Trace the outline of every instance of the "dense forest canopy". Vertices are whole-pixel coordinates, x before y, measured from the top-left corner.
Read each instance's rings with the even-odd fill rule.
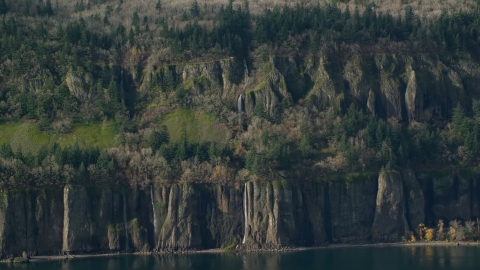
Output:
[[[262,102],[256,102],[251,113],[237,115],[236,96],[225,98],[208,91],[213,87],[210,78],[200,76],[191,81],[185,80],[176,70],[176,66],[234,58],[239,67],[225,79],[236,85],[249,84],[249,69],[261,75],[263,62],[267,63],[277,55],[298,59],[316,59],[323,54],[344,54],[347,47],[350,54],[360,53],[364,55],[359,64],[362,70],[371,71],[372,81],[376,81],[374,64],[368,55],[399,53],[429,56],[453,65],[463,59],[478,60],[480,21],[480,9],[474,8],[467,11],[444,11],[437,16],[420,16],[411,5],[405,4],[400,12],[391,15],[373,2],[354,6],[341,2],[317,4],[272,5],[260,12],[252,12],[248,0],[241,3],[228,2],[215,9],[194,0],[176,19],[169,17],[162,0],[153,3],[149,17],[133,9],[127,20],[119,20],[119,14],[127,9],[122,1],[78,1],[71,15],[49,0],[13,2],[0,0],[0,82],[0,118],[3,125],[21,122],[32,123],[42,132],[62,138],[75,127],[99,122],[110,123],[115,127],[115,147],[107,149],[76,141],[68,146],[52,141],[35,150],[19,147],[15,148],[6,140],[0,148],[0,178],[3,185],[42,185],[66,183],[122,183],[129,180],[142,181],[160,180],[217,181],[238,177],[239,171],[265,178],[306,177],[309,172],[329,176],[364,174],[384,168],[404,167],[439,168],[447,164],[472,169],[478,160],[480,132],[480,102],[463,97],[436,121],[395,121],[367,110],[367,105],[339,93],[333,103],[315,102],[308,93],[315,84],[304,76],[283,75],[289,93],[281,94],[279,107],[272,114]],[[179,122],[175,133],[152,115],[174,113],[180,110],[200,110],[229,131],[226,140],[197,140],[187,133],[188,126]],[[338,68],[331,58],[325,65],[333,78]],[[96,7],[105,9],[104,14],[88,12]],[[266,88],[261,81],[252,92]],[[422,90],[433,87],[418,82]],[[469,95],[477,97],[472,89]]]

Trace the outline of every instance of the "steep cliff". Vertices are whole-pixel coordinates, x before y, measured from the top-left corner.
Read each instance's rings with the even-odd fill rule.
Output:
[[[142,76],[137,78],[138,92],[143,93],[160,91],[159,87],[171,88],[178,85],[184,88],[190,95],[199,97],[192,102],[200,107],[205,97],[214,97],[231,106],[237,108],[237,100],[241,93],[244,100],[247,113],[252,114],[256,105],[272,116],[276,116],[281,108],[281,102],[286,98],[296,102],[305,99],[311,104],[323,108],[327,106],[342,106],[353,102],[372,114],[382,118],[394,118],[400,121],[423,121],[448,118],[452,109],[459,103],[467,106],[468,98],[479,94],[475,86],[479,84],[480,67],[476,63],[466,59],[459,59],[455,62],[444,63],[437,55],[415,54],[395,54],[391,53],[331,55],[327,53],[309,58],[300,58],[272,56],[266,61],[257,59],[251,64],[253,68],[249,70],[246,64],[234,58],[230,58],[207,62],[150,66],[144,68]],[[65,82],[77,97],[86,96],[77,89],[79,83],[88,80],[88,76],[76,78],[71,71]]]
[[[371,176],[348,183],[334,182],[305,182],[301,184],[284,180],[247,182],[243,185],[222,185],[186,183],[178,184],[156,184],[150,187],[125,187],[121,188],[68,186],[61,188],[52,188],[2,191],[0,201],[0,249],[2,257],[20,254],[24,251],[33,254],[83,253],[96,252],[173,251],[218,248],[241,244],[245,236],[245,243],[241,248],[254,250],[284,246],[316,246],[336,242],[345,243],[399,241],[425,221],[425,216],[433,213],[432,219],[470,219],[478,214],[479,196],[477,182],[461,174],[447,175],[440,181],[434,178],[428,181],[421,177],[417,180],[414,171],[406,170],[401,173],[394,171],[382,171],[377,178]],[[453,189],[458,190],[458,196],[448,198],[443,191]],[[428,183],[433,185],[433,189],[428,188]]]
[[[402,183],[402,179],[399,173],[395,171],[385,171],[380,173],[378,181],[378,190],[377,195],[375,216],[372,228],[373,239],[376,241],[399,241],[404,237],[408,236],[409,229],[406,218],[406,208],[404,192]]]
[[[262,183],[247,183],[245,187],[246,197],[246,242],[251,248],[286,246],[306,246],[315,244],[317,245],[325,242],[325,236],[322,209],[318,199],[309,200],[308,195],[305,195],[303,190],[299,186],[295,186],[283,181],[275,181]]]
[[[2,190],[0,194],[0,245],[2,257],[27,251],[35,254],[129,251],[175,251],[233,246],[245,242],[244,249],[276,248],[282,246],[302,246],[375,241],[399,241],[424,222],[431,226],[439,220],[470,219],[480,215],[480,187],[476,174],[458,170],[417,173],[408,168],[398,171],[383,171],[353,181],[318,179],[267,180],[262,177],[214,184],[194,183],[169,179],[169,184],[154,184],[150,187],[119,185],[113,187],[72,185],[44,188]],[[276,140],[285,134],[279,132],[275,138],[269,138],[268,134],[247,134],[243,132],[237,112],[244,112],[245,119],[258,114],[273,121],[267,125],[275,126],[278,118],[292,104],[318,112],[330,106],[341,112],[352,102],[366,113],[406,125],[414,122],[447,120],[453,107],[478,95],[480,67],[473,62],[461,59],[446,63],[433,55],[381,53],[350,53],[343,55],[321,54],[306,58],[271,56],[262,61],[255,59],[243,62],[234,58],[184,64],[153,65],[145,67],[140,76],[126,75],[140,94],[158,92],[174,96],[179,89],[186,92],[190,99],[188,105],[201,111],[207,100],[218,100],[212,110],[228,110],[223,116],[238,120],[226,121],[225,128],[242,134],[242,139],[235,142],[234,169],[242,167],[245,152],[271,147],[268,140]],[[393,130],[379,125],[372,130],[371,142],[364,142],[361,136],[345,138],[346,143],[351,143],[358,151],[371,150],[371,159],[385,159],[382,152],[393,151],[401,159],[400,149],[388,149],[384,132],[389,133],[393,141]],[[89,100],[89,95],[85,89],[90,82],[90,75],[71,71],[65,75],[65,85],[78,100]],[[327,132],[321,132],[310,156],[306,155],[306,163],[329,154]],[[286,126],[289,146],[294,146],[302,136],[303,143],[312,143],[294,121]],[[45,83],[40,72],[26,87],[36,89]],[[328,119],[311,119],[322,127]],[[142,145],[140,141],[129,135],[130,143]],[[252,147],[255,136],[259,138],[258,149]],[[133,72],[123,68],[120,74]],[[167,110],[175,110],[178,103]],[[291,117],[302,118],[303,113]],[[280,151],[290,152],[288,147]]]
[[[338,182],[327,183],[329,208],[331,224],[331,237],[333,242],[362,242],[371,240],[371,229],[375,214],[375,205],[377,190],[377,179],[373,178],[369,178],[350,183]]]

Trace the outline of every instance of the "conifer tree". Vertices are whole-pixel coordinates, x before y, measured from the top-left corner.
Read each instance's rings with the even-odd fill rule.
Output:
[[[168,130],[166,126],[164,125],[163,124],[157,132],[157,130],[152,133],[150,137],[150,146],[154,151],[159,150],[162,145],[164,144],[168,144],[170,140],[170,138]]]
[[[134,34],[133,29],[130,29],[128,37],[129,42],[130,46],[133,46],[134,44]]]
[[[138,26],[140,22],[140,19],[138,13],[135,11],[132,16],[132,26]]]
[[[86,180],[87,174],[87,172],[84,163],[82,162],[79,167],[76,174],[75,179],[78,183],[80,183]]]
[[[182,127],[182,132],[178,146],[177,150],[176,155],[177,160],[181,161],[186,159],[188,156],[188,141],[186,133],[186,126],[184,123]]]
[[[0,14],[1,14],[5,16],[5,15],[9,10],[9,8],[5,0],[0,0]]]
[[[198,0],[194,0],[194,1],[191,6],[190,11],[191,16],[196,18],[199,17],[200,13],[200,10],[199,5],[197,1]]]
[[[47,0],[45,6],[43,13],[48,16],[52,16],[53,14],[53,9],[51,3],[51,1],[49,0]]]

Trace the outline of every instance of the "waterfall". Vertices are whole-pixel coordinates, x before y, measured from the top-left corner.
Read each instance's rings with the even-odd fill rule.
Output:
[[[158,232],[157,227],[157,223],[155,207],[154,199],[153,186],[152,184],[151,186],[150,192],[151,197],[151,201],[153,213],[153,221],[154,231],[154,235],[153,240],[154,238],[155,247],[157,244],[157,234]]]
[[[247,76],[248,78],[249,73],[247,64],[244,58],[243,62],[245,71],[245,76]]]
[[[248,222],[248,215],[247,194],[247,183],[245,183],[244,190],[244,204],[243,209],[244,207],[244,213],[245,229],[243,238],[242,243],[243,244],[245,243],[246,239],[247,230]]]
[[[238,107],[237,105],[238,109],[238,113],[240,114],[243,110],[243,108],[242,104],[243,98],[241,94],[238,99]]]
[[[243,61],[245,73],[244,76],[244,82],[245,80],[244,89],[245,89],[247,85],[249,73],[247,64],[245,60],[245,58]]]
[[[124,193],[123,206],[123,217],[124,221],[125,237],[125,252],[128,253],[128,242],[129,242],[128,238],[128,234],[127,217],[127,199],[126,192]]]

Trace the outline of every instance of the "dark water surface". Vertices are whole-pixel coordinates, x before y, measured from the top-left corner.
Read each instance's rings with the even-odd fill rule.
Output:
[[[207,254],[142,256],[138,255],[128,255],[79,259],[64,261],[37,262],[25,264],[0,264],[0,270],[7,269],[64,270],[86,270],[95,269],[108,270],[147,269],[192,270],[192,269],[213,270],[223,269],[234,270],[246,269],[251,270],[271,270],[275,269],[296,270],[323,269],[321,270],[353,269],[357,270],[370,269],[388,270],[405,269],[413,270],[418,269],[480,269],[480,246],[462,246],[458,247],[452,246],[422,246],[410,247],[355,247],[299,251],[283,253],[266,253],[244,254],[227,253]]]

